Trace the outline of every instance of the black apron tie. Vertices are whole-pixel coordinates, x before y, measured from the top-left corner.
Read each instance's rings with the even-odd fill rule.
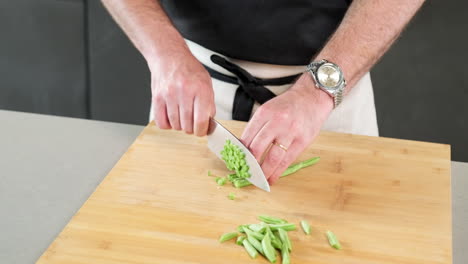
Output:
[[[248,121],[250,118],[253,108],[255,102],[262,104],[275,97],[275,94],[265,87],[265,85],[283,85],[290,84],[302,74],[298,74],[279,78],[266,79],[256,78],[239,66],[218,55],[212,55],[210,58],[212,62],[220,66],[235,75],[235,77],[229,76],[218,72],[206,66],[205,66],[211,77],[232,84],[238,84],[239,86],[236,91],[233,104],[233,111],[232,116],[233,120]]]

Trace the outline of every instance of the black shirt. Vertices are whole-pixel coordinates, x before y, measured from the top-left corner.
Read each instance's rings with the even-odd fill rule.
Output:
[[[232,58],[265,63],[288,65],[307,65],[313,57],[323,46],[340,23],[349,5],[348,0],[273,0],[269,1],[259,0],[161,0],[162,5],[178,30],[184,37],[210,49]]]

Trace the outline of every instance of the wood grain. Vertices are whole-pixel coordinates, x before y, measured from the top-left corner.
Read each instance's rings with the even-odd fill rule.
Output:
[[[240,224],[257,222],[256,215],[263,214],[281,217],[297,223],[304,218],[312,225],[312,235],[306,236],[300,230],[289,232],[294,246],[290,263],[360,263],[391,263],[424,264],[452,263],[450,169],[450,149],[448,145],[325,132],[302,154],[300,160],[320,155],[321,160],[318,164],[282,179],[267,193],[251,186],[239,190],[229,186],[218,187],[213,178],[206,175],[208,170],[221,177],[228,173],[223,163],[208,150],[205,139],[187,135],[180,132],[160,130],[150,124],[138,138],[38,261],[39,264],[48,263],[86,264],[157,263],[171,264],[186,263],[268,263],[262,257],[252,261],[243,248],[229,242],[220,245],[217,240],[222,233],[232,231]],[[340,252],[328,246],[324,232],[331,229],[338,237],[343,247]],[[245,124],[240,122],[222,122],[239,135]],[[233,201],[226,197],[231,192],[236,193],[237,199]]]

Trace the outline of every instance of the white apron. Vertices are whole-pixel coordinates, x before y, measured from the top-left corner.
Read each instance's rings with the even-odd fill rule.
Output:
[[[378,129],[374,101],[372,85],[369,73],[366,73],[363,77],[351,90],[344,98],[342,103],[332,111],[328,119],[324,124],[322,129],[331,131],[374,136],[378,136]],[[187,45],[194,56],[204,65],[220,73],[231,76],[236,76],[218,65],[212,62],[210,58],[213,54],[223,57],[244,69],[252,75],[259,78],[276,78],[293,75],[306,71],[306,65],[302,66],[276,65],[259,63],[232,59],[215,52],[209,50],[191,41],[186,40]],[[238,85],[228,83],[212,78],[212,83],[214,91],[216,108],[216,119],[228,120],[232,119],[232,111],[234,98]],[[292,84],[278,86],[264,86],[277,95],[286,91]],[[252,113],[261,105],[255,103]],[[153,107],[151,107],[150,119],[152,119],[152,111]]]

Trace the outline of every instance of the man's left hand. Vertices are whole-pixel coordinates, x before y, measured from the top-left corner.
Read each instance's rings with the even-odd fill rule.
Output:
[[[241,138],[242,142],[248,147],[259,162],[267,150],[268,150],[261,165],[263,171],[270,184],[276,182],[280,176],[287,168],[313,140],[317,135],[322,125],[329,115],[333,107],[333,99],[323,91],[316,88],[312,79],[308,73],[304,73],[292,87],[284,93],[272,99],[259,107],[247,125]]]

